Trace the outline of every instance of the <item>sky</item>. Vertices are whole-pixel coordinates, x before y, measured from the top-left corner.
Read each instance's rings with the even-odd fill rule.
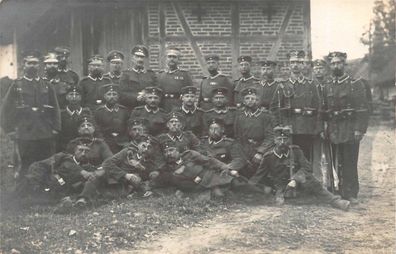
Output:
[[[370,20],[372,16],[372,9],[375,0],[311,0],[311,33],[313,57],[314,59],[321,58],[326,55],[331,51],[342,51],[348,53],[348,59],[362,58],[368,51],[368,47],[363,45],[360,41],[361,36],[369,27]]]

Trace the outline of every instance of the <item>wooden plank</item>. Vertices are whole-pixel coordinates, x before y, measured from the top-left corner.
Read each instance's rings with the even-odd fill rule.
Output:
[[[165,60],[166,40],[166,19],[164,11],[164,4],[160,2],[159,5],[159,41],[158,41],[160,46],[159,51],[159,67],[160,69],[164,69],[165,67]]]
[[[288,25],[289,21],[294,9],[295,5],[295,3],[294,2],[290,2],[287,9],[286,13],[282,21],[280,29],[278,34],[278,38],[272,46],[268,57],[274,59],[276,56],[280,48],[283,38],[284,38],[286,29]]]
[[[71,50],[70,58],[71,62],[71,68],[81,77],[83,74],[83,53],[82,30],[82,25],[80,16],[78,10],[72,10],[71,13],[70,36],[70,43],[69,43]]]
[[[232,29],[231,27],[232,33],[231,45],[232,59],[232,75],[235,80],[239,75],[237,58],[239,57],[240,53],[240,35],[239,37],[240,30],[240,26],[239,7],[239,3],[233,3],[231,7],[231,23]]]
[[[195,41],[200,42],[208,42],[217,43],[215,42],[224,43],[231,43],[235,37],[233,36],[194,36]],[[261,36],[259,35],[257,36],[238,36],[236,39],[240,42],[254,42],[261,43],[264,41],[276,41],[279,37],[275,35],[265,35]],[[179,35],[175,36],[164,36],[165,41],[181,42],[185,42],[189,40],[188,36]],[[299,35],[294,35],[290,34],[290,35],[285,34],[283,37],[283,40],[301,40],[305,38],[305,35],[297,34]],[[147,40],[150,43],[159,43],[162,39],[155,37],[148,37]]]
[[[310,1],[306,1],[303,3],[303,7],[304,27],[304,36],[303,45],[304,49],[308,54],[312,55],[311,40],[311,26],[310,5]]]
[[[200,65],[201,69],[204,74],[204,75],[208,75],[208,73],[206,63],[202,54],[200,50],[190,28],[182,11],[178,3],[172,1],[172,5],[177,15],[183,29],[186,35],[189,39],[190,44],[193,50]]]

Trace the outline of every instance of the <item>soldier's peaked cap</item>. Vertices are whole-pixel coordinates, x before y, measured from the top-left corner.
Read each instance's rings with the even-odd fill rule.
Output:
[[[196,87],[192,86],[185,86],[187,87],[183,87],[181,90],[181,94],[191,94],[196,95],[198,89]]]
[[[101,90],[103,95],[110,91],[113,91],[118,93],[120,88],[121,87],[117,84],[111,83],[110,84],[106,84],[101,86]]]
[[[148,57],[149,53],[149,52],[146,46],[142,45],[137,45],[132,48],[131,53],[132,55],[136,55],[146,57]]]
[[[160,98],[163,94],[163,93],[162,89],[161,89],[157,87],[146,87],[144,90],[146,94],[150,94],[159,96]]]
[[[257,92],[257,89],[251,87],[247,87],[249,88],[246,88],[241,91],[241,95],[243,96],[255,94],[256,96]]]
[[[176,112],[170,112],[167,117],[167,121],[169,121],[173,119],[177,120],[183,123],[184,123],[185,119],[184,115],[182,113]]]
[[[69,86],[67,90],[67,94],[72,93],[76,93],[81,94],[81,88],[78,86]]]
[[[265,66],[276,66],[277,64],[278,63],[274,60],[265,59],[267,60],[263,60],[259,62],[260,65],[264,67]]]
[[[209,124],[211,125],[213,124],[217,124],[224,127],[225,125],[225,121],[223,119],[219,118],[213,118],[209,120]]]
[[[26,61],[40,61],[41,57],[41,53],[39,51],[35,50],[30,50],[23,53],[23,60]]]
[[[317,59],[313,61],[313,66],[326,66],[327,64],[325,60],[321,59]]]
[[[44,57],[44,61],[42,62],[47,63],[57,63],[59,62],[57,58],[57,54],[54,52],[48,52]]]
[[[219,87],[212,90],[212,96],[221,95],[225,96],[228,92],[228,89],[225,87]]]
[[[292,133],[292,128],[289,126],[276,126],[273,130],[276,137],[280,137],[278,136],[285,137],[289,137]]]
[[[168,55],[172,55],[179,56],[181,55],[181,50],[178,48],[174,46],[169,46],[166,50],[166,54]]]
[[[304,61],[305,59],[305,55],[306,57],[305,51],[301,50],[293,50],[289,52],[287,56],[289,59],[290,60],[296,59]]]
[[[247,62],[251,63],[252,61],[252,57],[250,56],[240,56],[240,58],[239,56],[237,60],[238,62],[239,63],[243,62]]]
[[[123,61],[124,59],[124,55],[121,51],[115,50],[113,50],[108,53],[107,57],[106,57],[108,62],[115,61]]]
[[[219,61],[220,59],[221,58],[217,55],[209,55],[205,57],[206,62],[207,61],[211,60],[215,61]]]
[[[88,59],[88,62],[89,64],[102,63],[104,62],[104,60],[103,56],[99,55],[93,55],[92,57]]]
[[[339,58],[343,59],[345,61],[347,58],[347,53],[336,51],[334,52],[330,52],[327,57],[330,61],[334,58],[336,57]]]
[[[58,46],[57,47],[56,46],[54,50],[58,55],[62,55],[69,56],[70,54],[70,48],[65,46]]]

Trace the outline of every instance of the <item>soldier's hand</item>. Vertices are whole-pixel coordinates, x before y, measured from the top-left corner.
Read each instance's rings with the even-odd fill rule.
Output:
[[[356,141],[360,141],[363,137],[364,134],[363,133],[359,131],[355,131],[354,134],[355,139]]]
[[[295,180],[292,180],[288,183],[287,187],[294,188],[296,187],[297,183]]]
[[[263,158],[263,155],[260,153],[256,153],[253,158],[253,160],[252,158],[253,163],[259,164]]]
[[[239,176],[239,172],[236,170],[231,170],[230,173],[232,176],[238,177]]]
[[[324,132],[320,132],[320,138],[324,140],[325,139],[326,139],[325,133]]]
[[[54,130],[52,130],[52,134],[57,135],[58,133],[58,131]]]
[[[138,93],[137,100],[140,101],[144,101],[145,97],[145,93],[146,92],[142,91]]]
[[[134,167],[140,170],[145,170],[145,167],[137,160],[131,159],[130,161],[129,159],[129,164]]]
[[[139,184],[141,182],[141,178],[138,176],[134,174],[129,173],[125,175],[125,179],[130,182],[135,184]]]
[[[178,168],[173,172],[176,174],[182,174],[185,168],[185,167],[183,164],[182,166]]]

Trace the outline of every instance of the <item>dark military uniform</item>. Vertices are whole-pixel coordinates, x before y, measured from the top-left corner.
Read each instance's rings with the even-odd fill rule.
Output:
[[[206,156],[212,157],[228,165],[230,170],[242,171],[247,165],[247,162],[241,146],[238,142],[233,139],[224,137],[217,141],[212,140],[207,136],[203,136],[200,141],[201,149]]]
[[[260,81],[261,89],[260,100],[261,104],[265,109],[270,110],[274,110],[274,104],[273,106],[274,100],[274,96],[278,95],[277,94],[276,92],[280,83],[279,80],[262,80]]]
[[[91,109],[91,111],[95,111],[97,107],[103,104],[104,100],[103,101],[103,96],[101,91],[101,87],[104,85],[110,84],[111,80],[107,78],[103,77],[99,78],[94,78],[89,75],[89,76],[82,78],[79,84],[80,90],[81,88],[82,100],[82,105]]]
[[[156,74],[151,70],[144,70],[146,69],[140,70],[133,69],[127,70],[122,72],[122,75],[120,79],[120,104],[124,105],[130,110],[131,110],[140,104],[137,99],[139,93],[143,91],[146,87],[157,86],[158,84]]]
[[[243,89],[248,88],[254,88],[258,90],[258,94],[260,94],[259,89],[260,91],[260,80],[254,77],[255,76],[251,76],[247,78],[241,77],[238,79],[234,81],[235,86],[234,91],[234,100],[237,107],[240,107],[242,104],[242,99],[240,95],[240,93]]]
[[[278,118],[278,122],[284,126],[288,125],[292,126],[293,134],[293,144],[297,144],[303,150],[306,157],[310,162],[312,159],[312,155],[313,137],[319,134],[323,129],[320,119],[320,109],[321,109],[319,93],[313,81],[303,78],[300,80],[295,80],[289,79],[280,85],[276,95],[274,104],[277,108],[275,114]]]
[[[170,70],[165,70],[161,71],[158,75],[158,82],[159,86],[162,90],[164,95],[161,104],[163,109],[168,112],[172,110],[172,109],[181,105],[180,97],[182,88],[188,86],[193,86],[192,78],[188,71],[177,68],[177,69],[172,71]]]
[[[102,139],[98,138],[93,138],[79,137],[75,139],[69,142],[69,143],[66,150],[68,153],[74,153],[74,149],[75,143],[82,142],[88,145],[90,149],[88,153],[86,156],[89,163],[96,167],[100,166],[103,162],[105,160],[113,155],[113,154],[110,149],[106,142]]]
[[[120,84],[120,79],[122,74],[118,75],[114,75],[116,74],[109,72],[107,73],[106,73],[102,76],[105,78],[106,78],[110,79],[113,84]]]
[[[230,138],[234,138],[234,127],[235,117],[237,110],[236,108],[232,107],[227,107],[223,109],[219,109],[213,108],[207,111],[203,114],[203,120],[204,128],[203,132],[206,136],[209,128],[209,124],[212,119],[220,119],[224,121],[225,135]]]
[[[364,83],[361,79],[354,79],[347,74],[337,79],[333,79],[330,83],[326,85],[326,104],[328,124],[327,132],[333,147],[333,153],[337,159],[334,165],[339,169],[341,176],[341,184],[340,188],[342,197],[347,198],[356,198],[359,190],[359,186],[357,169],[357,165],[359,149],[359,141],[355,140],[354,132],[358,131],[364,134],[367,130],[369,117],[369,100],[367,97],[367,90]]]
[[[200,142],[196,135],[195,135],[190,131],[184,131],[178,136],[172,136],[168,133],[164,133],[159,135],[157,138],[161,145],[162,145],[168,142],[173,142],[176,148],[177,147],[180,152],[182,152],[186,150],[193,150],[200,151]]]
[[[75,110],[71,110],[67,107],[61,111],[61,123],[62,125],[61,130],[58,135],[57,151],[64,151],[67,145],[71,140],[76,138],[79,136],[78,129],[80,125],[86,117],[91,118],[93,115],[90,109],[81,107]]]
[[[17,138],[22,165],[22,170],[25,171],[32,162],[47,158],[54,154],[55,150],[54,137],[53,131],[60,131],[61,127],[60,109],[58,104],[54,87],[43,79],[38,78],[34,79],[30,79],[24,77],[17,80],[13,83],[5,96],[1,110],[1,126],[6,133],[8,133],[16,130],[16,138]]]
[[[57,95],[59,105],[61,109],[65,108],[67,104],[66,97],[67,91],[69,91],[71,87],[77,86],[79,79],[78,75],[74,72],[70,70],[58,70],[58,71],[57,75],[52,79],[48,81],[53,84]]]
[[[156,110],[152,110],[150,109],[146,106],[140,106],[135,108],[132,112],[130,116],[130,119],[139,118],[143,118],[148,120],[148,126],[147,126],[149,134],[155,136],[160,134],[161,133],[165,132],[166,128],[167,116],[166,112],[161,108],[157,108]]]
[[[174,112],[178,112],[182,114],[184,116],[185,120],[185,125],[184,130],[193,132],[197,137],[201,136],[202,135],[203,127],[203,117],[204,111],[200,108],[196,107],[191,110],[187,110],[182,104],[182,106],[178,108],[173,110]]]
[[[203,77],[205,78],[201,81],[200,90],[199,104],[202,109],[204,110],[208,110],[212,108],[212,101],[213,90],[222,87],[227,88],[227,92],[226,96],[228,100],[228,106],[234,105],[233,104],[233,99],[234,86],[231,81],[228,77],[220,73],[217,74],[213,76],[211,76]]]
[[[129,118],[129,113],[127,109],[121,105],[117,104],[110,108],[106,105],[99,106],[95,112],[95,120],[97,124],[99,130],[103,136],[105,141],[109,146],[112,152],[115,153],[119,152],[122,148],[123,144],[128,141],[127,128],[127,122]]]
[[[12,79],[7,76],[3,76],[5,77],[0,78],[0,106],[2,102],[2,101],[6,94],[10,86],[12,85],[13,81]]]

